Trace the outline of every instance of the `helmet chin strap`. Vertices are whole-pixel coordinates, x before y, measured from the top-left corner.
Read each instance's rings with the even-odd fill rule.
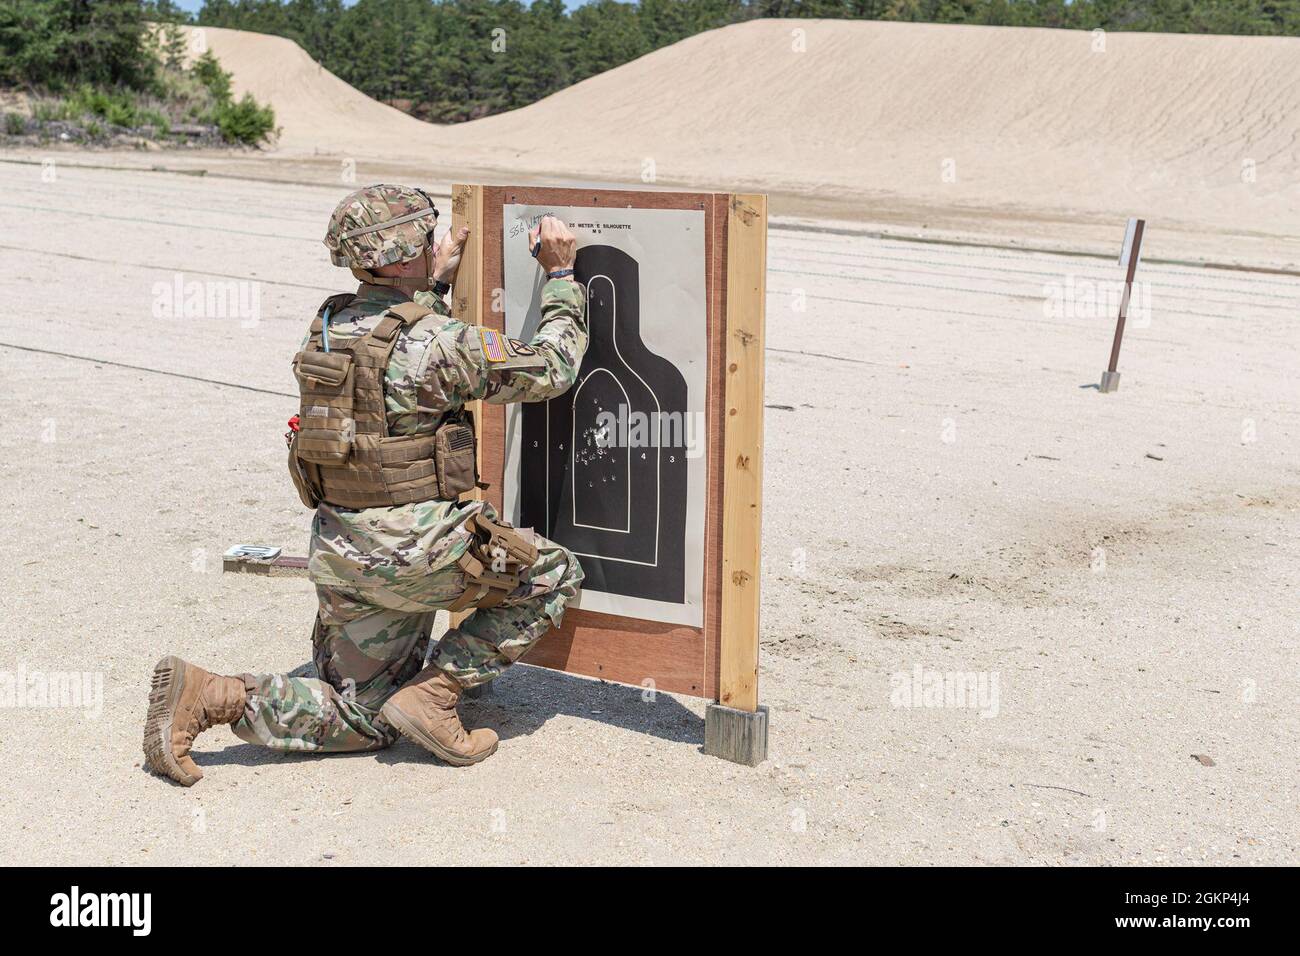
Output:
[[[427,292],[432,290],[435,280],[433,274],[433,259],[430,248],[427,243],[423,255],[425,276],[385,277],[376,275],[370,270],[352,267],[350,271],[359,281],[369,284],[396,288],[410,296],[417,292]]]

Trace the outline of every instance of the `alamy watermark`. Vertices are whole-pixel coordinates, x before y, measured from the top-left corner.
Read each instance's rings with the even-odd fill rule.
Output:
[[[999,715],[999,671],[943,671],[928,669],[918,663],[909,671],[894,672],[890,678],[891,688],[890,703],[893,708],[941,708],[978,710],[980,718],[991,718]]]
[[[103,711],[103,672],[29,671],[21,665],[16,671],[0,670],[0,708],[15,708],[83,709],[87,718],[98,719]]]
[[[151,931],[152,894],[147,892],[98,893],[81,891],[78,885],[72,885],[68,893],[56,893],[50,897],[51,910],[49,920],[51,926],[63,928],[90,927],[117,927],[130,928],[134,936],[148,936]]]
[[[152,316],[159,319],[238,319],[241,328],[254,328],[261,320],[261,282],[247,280],[187,280],[184,273],[175,273],[170,282],[162,281],[154,283],[152,290]]]
[[[699,458],[704,452],[705,419],[703,412],[646,412],[631,410],[624,404],[619,404],[617,411],[601,410],[596,417],[596,426],[592,438],[597,448],[639,448],[682,449],[687,459]]]
[[[1066,274],[1061,282],[1046,282],[1043,287],[1044,302],[1043,311],[1045,317],[1051,319],[1091,319],[1116,317],[1124,298],[1125,284],[1122,280],[1094,280],[1078,278],[1072,274]],[[1147,328],[1151,322],[1151,297],[1149,284],[1136,280],[1132,285],[1126,313],[1126,321],[1136,328]]]

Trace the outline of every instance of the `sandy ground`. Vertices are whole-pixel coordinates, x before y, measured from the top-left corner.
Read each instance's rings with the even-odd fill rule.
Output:
[[[1300,838],[1296,649],[1300,575],[1296,276],[1145,264],[1151,310],[1126,336],[1120,392],[1102,396],[1091,387],[1106,362],[1113,319],[1076,295],[1054,312],[1058,290],[1118,277],[1112,260],[774,229],[770,247],[761,699],[772,708],[770,761],[751,770],[702,755],[702,703],[518,666],[465,715],[502,731],[501,752],[479,767],[453,771],[405,742],[380,755],[278,757],[215,729],[197,748],[207,779],[185,791],[141,770],[140,735],[151,666],[174,651],[219,670],[292,670],[307,661],[313,598],[305,582],[221,576],[220,551],[237,540],[305,548],[308,521],[283,474],[282,424],[296,407],[287,359],[319,299],[346,286],[318,243],[328,211],[346,189],[57,166],[53,183],[35,166],[0,162],[0,398],[0,504],[9,518],[0,548],[0,671],[86,672],[103,680],[102,709],[1,707],[0,860],[17,863],[1047,863],[1293,863]],[[259,296],[259,318],[169,316],[162,305],[178,274],[183,282],[241,280]],[[895,707],[893,674],[977,673],[998,690],[978,707]]]

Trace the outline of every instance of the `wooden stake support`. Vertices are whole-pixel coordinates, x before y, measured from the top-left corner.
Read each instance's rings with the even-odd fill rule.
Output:
[[[706,711],[705,753],[753,766],[767,757],[767,709],[758,707],[758,661],[760,622],[762,459],[764,392],[764,340],[767,203],[764,195],[731,195],[728,214],[723,483],[722,605],[719,685],[717,703]]]
[[[739,710],[716,703],[711,703],[706,710],[704,753],[749,766],[755,766],[763,762],[767,757],[769,709],[765,706],[760,706],[754,711]]]

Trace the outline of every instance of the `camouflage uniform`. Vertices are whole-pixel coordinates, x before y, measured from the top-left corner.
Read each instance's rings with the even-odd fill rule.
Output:
[[[429,501],[394,507],[351,510],[320,504],[313,524],[309,571],[318,593],[319,611],[313,635],[313,655],[318,678],[246,674],[247,699],[243,716],[231,726],[242,739],[281,750],[352,751],[386,748],[396,740],[398,733],[379,716],[380,705],[423,667],[436,611],[454,602],[465,590],[465,576],[456,563],[471,541],[464,521],[475,512],[497,517],[490,503]],[[403,329],[386,372],[385,395],[390,435],[431,434],[445,414],[473,400],[501,403],[546,400],[572,386],[588,342],[583,289],[571,282],[551,280],[543,288],[541,325],[530,344],[545,363],[534,369],[497,369],[486,362],[477,330],[451,318],[441,298],[418,292],[414,299],[436,312]],[[576,595],[583,576],[577,559],[563,547],[538,537],[539,556],[523,584],[500,606],[476,611],[434,645],[430,660],[466,688],[486,683],[519,658],[553,625],[559,626],[565,605]],[[362,283],[356,302],[330,319],[330,338],[358,337],[373,327],[386,309],[407,299],[403,292]],[[404,261],[412,250],[399,248],[388,261]]]

